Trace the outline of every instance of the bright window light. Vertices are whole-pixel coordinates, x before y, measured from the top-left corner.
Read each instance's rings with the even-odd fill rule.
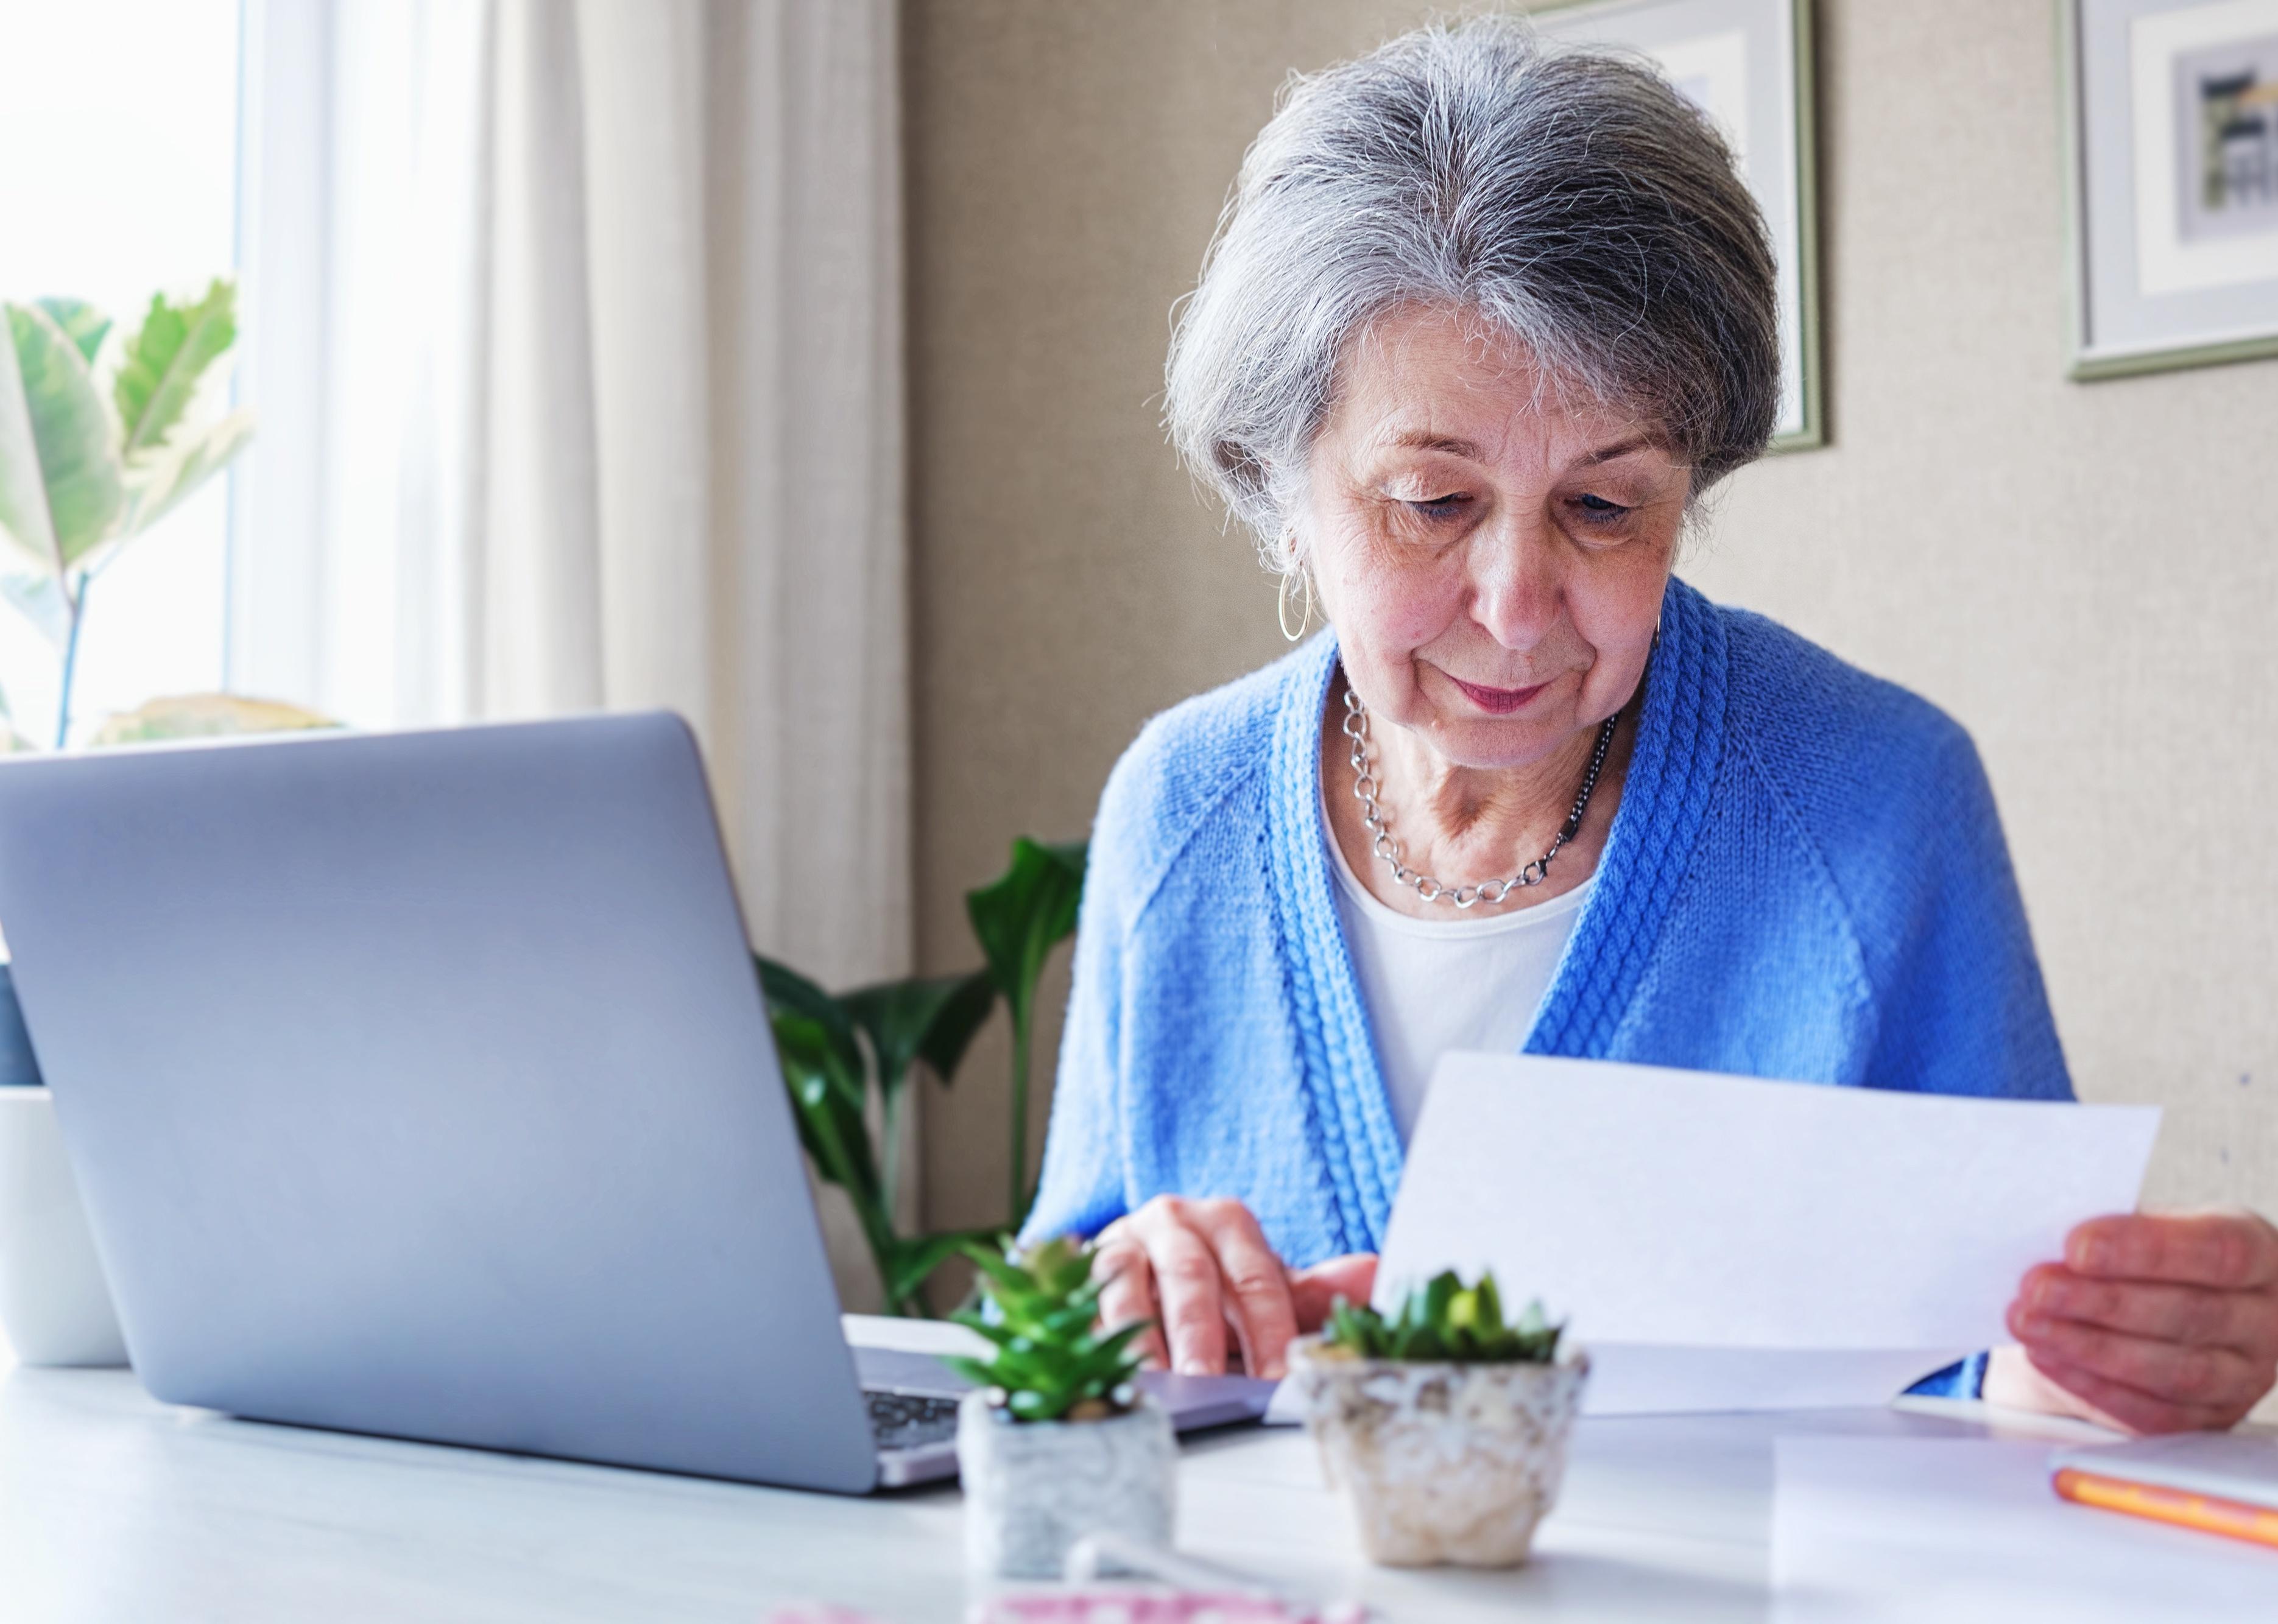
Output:
[[[152,292],[194,293],[233,270],[241,16],[239,0],[76,0],[8,6],[4,52],[11,67],[0,102],[0,296],[17,303],[54,294],[88,300],[113,317],[119,337],[137,326]],[[92,583],[78,670],[74,737],[84,737],[107,714],[160,696],[219,689],[225,672],[227,481],[217,479],[134,542]],[[60,665],[54,647],[14,609],[0,604],[0,681],[20,732],[43,744],[53,739]]]

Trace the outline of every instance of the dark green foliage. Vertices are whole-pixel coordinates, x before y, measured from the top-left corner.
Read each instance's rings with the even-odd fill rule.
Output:
[[[946,1086],[1003,994],[1013,1021],[1014,1196],[1007,1216],[1014,1229],[1025,1216],[1028,1198],[1023,1158],[1029,1036],[1036,985],[1051,949],[1072,933],[1083,869],[1084,846],[1045,846],[1024,838],[1014,844],[1012,865],[996,882],[968,894],[968,910],[990,967],[957,974],[904,979],[834,995],[791,968],[761,956],[758,968],[803,1144],[821,1177],[845,1190],[860,1224],[891,1312],[923,1312],[922,1286],[929,1277],[967,1242],[993,1237],[995,1227],[904,1237],[892,1217],[909,1081],[921,1064]]]
[[[1540,1301],[1531,1301],[1515,1323],[1506,1324],[1492,1271],[1483,1274],[1476,1286],[1465,1288],[1453,1270],[1441,1273],[1422,1288],[1410,1292],[1390,1321],[1367,1306],[1355,1307],[1340,1297],[1333,1307],[1324,1344],[1365,1358],[1389,1361],[1472,1363],[1552,1362],[1564,1327],[1548,1323]]]
[[[1017,1230],[1025,1220],[1033,1195],[1027,1180],[1028,1094],[1030,1074],[1035,994],[1046,960],[1053,947],[1074,930],[1085,871],[1088,847],[1081,842],[1050,846],[1021,836],[1013,842],[1011,866],[996,882],[967,894],[967,916],[985,956],[990,977],[1006,1001],[1013,1028],[1008,1197],[1012,1227]]]
[[[1098,1329],[1098,1302],[1106,1282],[1091,1277],[1095,1254],[1077,1241],[1060,1237],[1019,1254],[967,1243],[962,1250],[981,1269],[981,1288],[997,1311],[994,1320],[968,1311],[953,1317],[995,1345],[989,1360],[953,1357],[944,1361],[966,1378],[1004,1393],[1003,1407],[1017,1421],[1058,1421],[1082,1407],[1082,1420],[1128,1409],[1141,1359],[1130,1346],[1151,1322],[1139,1321],[1104,1333]]]

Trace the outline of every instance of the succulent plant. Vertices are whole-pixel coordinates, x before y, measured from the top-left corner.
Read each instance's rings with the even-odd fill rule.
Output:
[[[1141,1320],[1105,1332],[1098,1327],[1098,1301],[1107,1281],[1093,1278],[1094,1252],[1070,1238],[1058,1238],[1018,1253],[968,1244],[963,1250],[981,1270],[980,1288],[997,1312],[993,1318],[969,1310],[952,1316],[994,1345],[990,1358],[950,1357],[945,1362],[965,1377],[1001,1394],[998,1406],[1019,1422],[1099,1420],[1127,1410],[1135,1403],[1134,1380],[1142,1361],[1131,1346],[1150,1322]]]
[[[1549,1323],[1539,1300],[1531,1301],[1515,1323],[1506,1323],[1492,1270],[1483,1273],[1475,1286],[1465,1287],[1456,1273],[1449,1269],[1409,1294],[1390,1319],[1366,1305],[1356,1307],[1340,1297],[1334,1304],[1322,1343],[1325,1348],[1372,1360],[1470,1363],[1548,1363],[1554,1361],[1564,1326]]]

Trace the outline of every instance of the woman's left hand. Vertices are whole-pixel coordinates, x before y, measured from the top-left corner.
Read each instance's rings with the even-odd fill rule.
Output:
[[[2083,1405],[2092,1417],[2137,1434],[2228,1428],[2242,1419],[2278,1382],[2278,1230],[2260,1216],[2244,1212],[2107,1216],[2082,1223],[2068,1237],[2064,1262],[2038,1265],[2026,1274],[2007,1320],[2035,1370]]]

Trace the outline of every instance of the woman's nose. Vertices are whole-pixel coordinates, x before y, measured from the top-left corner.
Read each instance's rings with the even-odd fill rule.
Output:
[[[1514,522],[1485,527],[1472,538],[1466,565],[1471,580],[1471,612],[1473,618],[1507,649],[1524,650],[1536,646],[1556,619],[1562,590],[1557,550],[1538,527]]]

